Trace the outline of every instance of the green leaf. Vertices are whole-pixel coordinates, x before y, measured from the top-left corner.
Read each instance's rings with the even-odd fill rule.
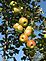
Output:
[[[33,38],[37,36],[34,34],[29,35]]]
[[[22,60],[26,60],[26,57],[24,56],[20,59]]]

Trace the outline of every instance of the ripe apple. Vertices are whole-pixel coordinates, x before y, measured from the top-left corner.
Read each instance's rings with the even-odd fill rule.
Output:
[[[14,30],[15,29],[18,29],[19,24],[17,23],[13,25]]]
[[[25,17],[21,17],[19,20],[20,25],[23,25],[21,26],[26,27],[28,23],[28,21]]]
[[[31,26],[27,26],[26,30],[32,30],[33,28]]]
[[[33,30],[34,29],[30,26],[27,26],[26,31],[25,29],[24,34],[27,34],[25,35],[30,36]]]
[[[34,40],[28,40],[27,42],[27,46],[30,48],[34,48],[35,45],[36,47],[36,44]]]
[[[10,4],[12,6],[16,6],[14,5],[18,3],[14,1],[11,1]]]
[[[17,23],[13,25],[13,28],[18,31],[18,30],[21,31],[23,30],[23,27]]]
[[[28,38],[28,36],[24,34],[21,34],[19,40],[22,42],[27,42]]]
[[[18,27],[18,30],[22,31],[23,29],[23,28],[20,24]]]
[[[30,31],[32,30],[25,30],[24,33],[25,34],[28,36],[30,36],[32,32]]]
[[[44,38],[46,38],[46,34],[44,34]]]
[[[16,13],[20,11],[20,9],[15,7],[13,9],[14,14],[15,13]]]

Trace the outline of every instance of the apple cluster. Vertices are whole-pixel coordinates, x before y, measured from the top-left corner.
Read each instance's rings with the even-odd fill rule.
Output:
[[[1,35],[6,35],[1,39],[4,39],[0,41],[3,48],[4,53],[3,54],[5,58],[5,54],[7,56],[6,59],[10,57],[10,58],[13,57],[14,52],[16,55],[16,53],[19,54],[19,49],[18,51],[19,47],[23,46],[25,47],[21,49],[24,51],[24,55],[21,60],[25,59],[28,59],[26,60],[28,61],[29,58],[30,61],[33,61],[35,60],[32,60],[33,57],[33,59],[37,58],[37,55],[36,52],[38,52],[36,51],[40,52],[41,55],[43,53],[44,57],[43,59],[45,60],[39,60],[42,61],[46,60],[46,53],[45,55],[46,51],[46,18],[40,14],[43,14],[44,13],[42,9],[43,8],[40,8],[39,2],[43,0],[15,0],[17,1],[13,0],[14,1],[9,0],[5,1],[7,0],[2,0],[4,1],[1,0],[2,3],[1,2],[0,5],[2,4],[2,6],[1,5],[0,10],[2,17],[3,21],[2,19],[2,24],[0,24],[0,29]],[[41,57],[40,56],[39,54],[38,57]],[[42,58],[38,58],[38,59],[42,59]],[[27,58],[27,57],[27,55],[29,57]],[[36,57],[35,56],[36,53]],[[37,59],[36,60],[35,61],[37,61]]]
[[[19,39],[21,42],[25,42],[28,47],[33,48],[34,48],[34,47],[36,44],[34,40],[28,40],[28,37],[32,34],[33,30],[32,26],[27,26],[28,22],[28,19],[24,18],[26,17],[22,17],[19,19],[19,23],[15,23],[13,26],[13,28],[17,31],[15,32],[19,31],[23,31],[24,28],[24,32],[20,35]]]

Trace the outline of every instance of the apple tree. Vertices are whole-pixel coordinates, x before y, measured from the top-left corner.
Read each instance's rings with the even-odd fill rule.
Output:
[[[17,60],[14,56],[15,54],[15,57],[18,53],[18,56],[21,49],[18,48],[23,47],[22,49],[23,53],[22,57],[23,56],[22,58],[21,56],[21,61],[24,61],[22,60],[27,61],[25,60],[30,61],[46,61],[46,16],[45,18],[42,14],[44,13],[41,7],[40,8],[40,4],[39,3],[43,0],[12,0],[14,1],[10,0],[0,0],[0,15],[2,16],[0,16],[2,20],[2,24],[0,24],[0,31],[1,35],[3,35],[5,36],[1,39],[0,40],[1,45],[0,48],[2,48],[3,53],[2,57],[7,61],[9,58],[13,58],[14,61],[18,61]],[[45,1],[46,2],[45,0],[42,1]]]

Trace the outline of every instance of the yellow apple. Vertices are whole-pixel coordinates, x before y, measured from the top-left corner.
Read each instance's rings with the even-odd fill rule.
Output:
[[[18,30],[22,31],[23,29],[23,28],[20,24],[18,27]]]
[[[26,30],[32,30],[34,29],[30,26],[28,26],[27,25]]]
[[[14,1],[11,1],[10,4],[12,6],[16,6],[14,5],[18,3]]]
[[[13,9],[14,14],[15,13],[20,12],[20,9],[15,7]]]
[[[23,27],[17,23],[13,25],[13,27],[17,32],[18,30],[21,31],[23,30]]]
[[[0,7],[0,12],[1,12],[3,8]]]
[[[24,27],[26,27],[28,23],[28,21],[25,17],[21,17],[19,20],[19,24],[23,26]]]
[[[44,38],[46,38],[46,34],[44,34]]]
[[[44,38],[46,38],[46,30],[44,30],[43,33]],[[46,22],[45,21],[45,23],[46,23]]]
[[[17,23],[13,25],[14,30],[15,29],[18,29],[19,24]]]
[[[24,34],[27,34],[25,35],[30,36],[33,30],[34,29],[30,26],[27,26],[25,32],[24,30]]]
[[[21,34],[19,40],[22,42],[27,42],[28,38],[28,36],[24,34]]]
[[[30,36],[32,32],[30,31],[32,30],[25,30],[24,33],[25,34],[28,36]]]

